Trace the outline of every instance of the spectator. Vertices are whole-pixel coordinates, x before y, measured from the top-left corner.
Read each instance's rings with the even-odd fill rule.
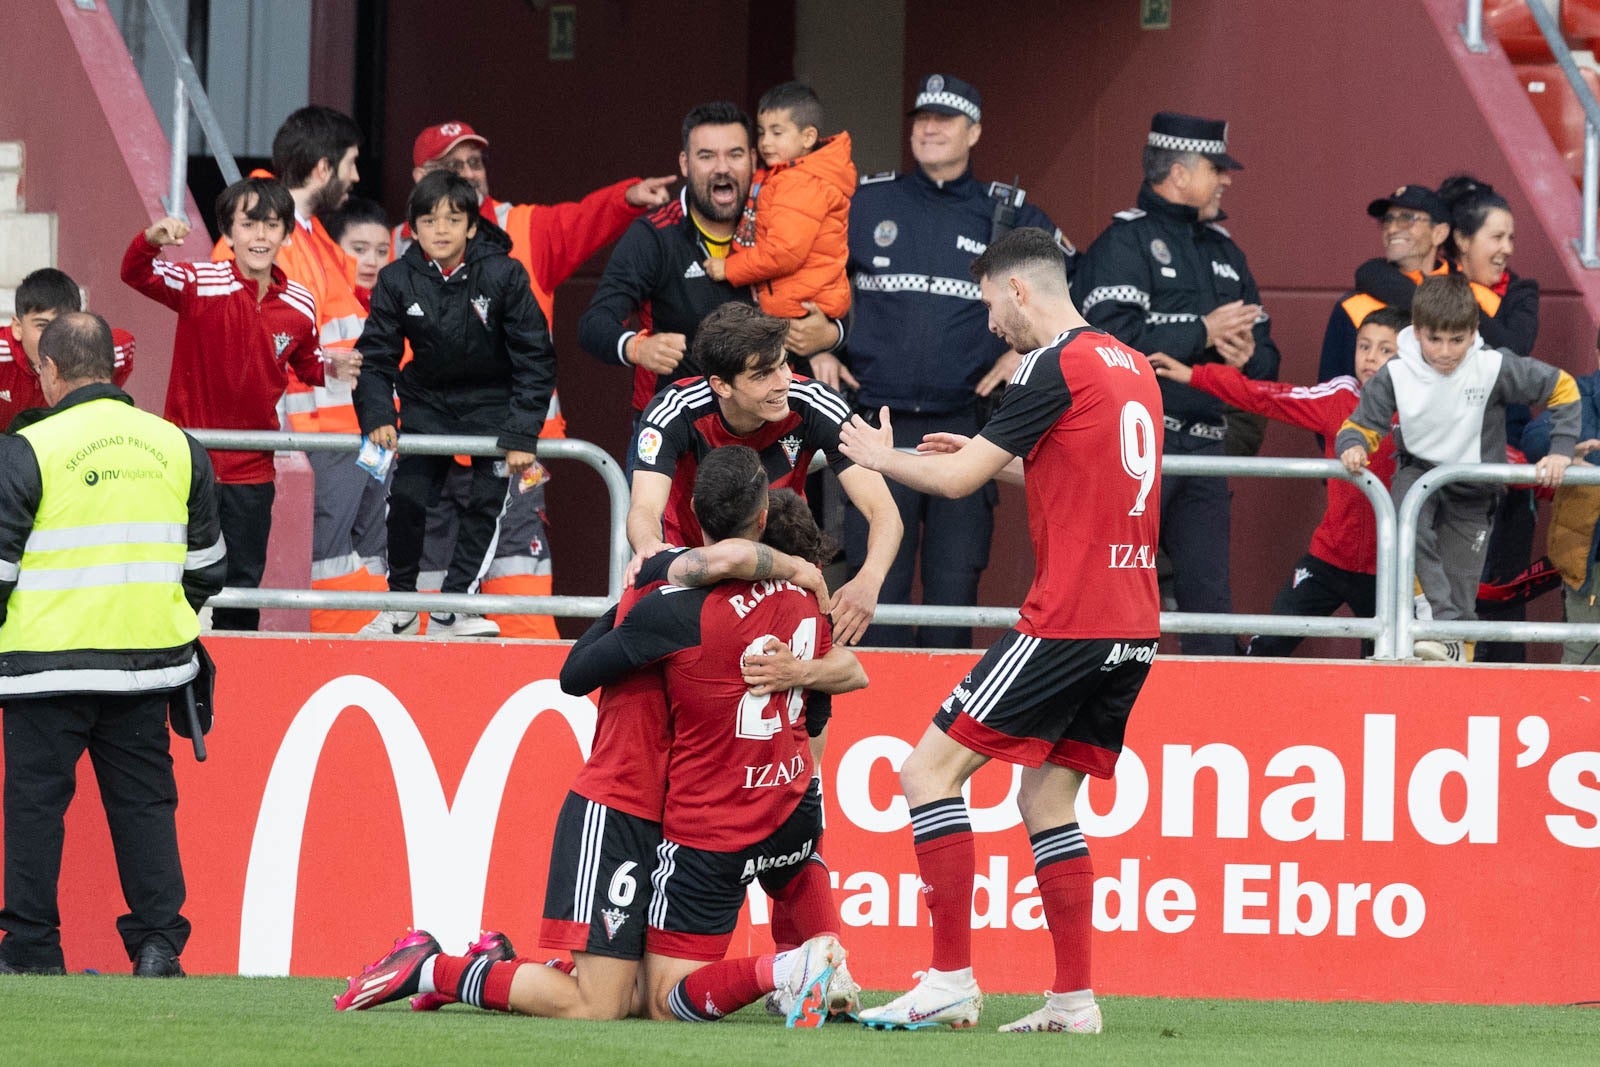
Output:
[[[370,199],[352,196],[347,199],[343,206],[320,217],[329,235],[346,255],[347,279],[364,312],[370,305],[371,290],[375,288],[379,271],[394,258],[392,240],[387,216],[381,205]]]
[[[531,467],[556,376],[555,357],[544,317],[533,297],[525,268],[508,255],[511,243],[505,232],[479,215],[477,193],[467,181],[447,171],[426,175],[411,192],[407,218],[419,238],[400,260],[382,269],[359,345],[373,372],[356,395],[362,430],[381,449],[397,448],[395,397],[399,397],[399,424],[410,434],[492,434],[505,452],[503,471],[493,456],[474,457],[472,487],[442,588],[445,593],[472,592],[487,565],[508,490],[506,474],[515,482]],[[400,456],[391,488],[387,526],[390,591],[415,592],[422,551],[426,506],[438,494],[452,458],[408,453]],[[432,626],[451,636],[494,636],[497,624],[473,613],[433,614]],[[390,609],[379,614],[364,632],[379,634],[415,633],[420,623],[416,612]],[[414,357],[401,368],[402,349],[408,342]]]
[[[709,256],[702,265],[711,278],[740,286],[755,286],[759,305],[767,314],[785,318],[803,317],[814,305],[833,318],[843,318],[850,309],[850,286],[846,270],[849,209],[857,178],[847,131],[820,140],[823,115],[820,102],[813,90],[795,81],[770,89],[759,101],[757,118],[758,150],[767,169],[757,173],[745,214],[727,259]]]
[[[1244,254],[1221,225],[1220,200],[1241,166],[1227,151],[1227,125],[1223,121],[1165,112],[1154,115],[1142,157],[1144,179],[1135,208],[1120,212],[1085,255],[1074,283],[1086,320],[1142,352],[1165,354],[1186,365],[1227,362],[1240,367],[1246,377],[1260,382],[1277,378],[1280,356]],[[1161,544],[1173,564],[1173,591],[1179,611],[1227,614],[1232,610],[1230,579],[1230,492],[1226,480],[1214,477],[1172,476],[1162,479]],[[1224,456],[1227,430],[1222,402],[1169,378],[1162,380],[1166,454]],[[1233,636],[1221,634],[1182,634],[1180,644],[1185,654],[1232,655],[1237,651]]]
[[[0,442],[0,698],[4,703],[4,910],[0,912],[0,974],[64,973],[57,894],[64,836],[63,817],[75,790],[77,766],[86,748],[94,765],[128,912],[116,922],[136,977],[182,977],[179,960],[190,933],[175,822],[177,797],[165,720],[173,689],[188,685],[199,674],[197,609],[222,586],[225,564],[210,462],[202,449],[173,424],[140,410],[115,385],[111,330],[99,316],[68,310],[46,328],[39,344],[41,384],[51,412]],[[89,469],[120,472],[121,479],[92,479],[72,462],[89,451]],[[116,571],[139,571],[137,582],[105,577]]]
[[[844,361],[829,356],[813,357],[812,372],[822,383],[854,392],[858,410],[872,418],[880,407],[890,408],[898,447],[914,446],[927,432],[977,433],[987,401],[1017,368],[1019,356],[989,332],[986,312],[967,270],[971,260],[1011,227],[1037,227],[1054,234],[1067,257],[1069,275],[1075,251],[1043,211],[1025,200],[1024,192],[999,183],[980,184],[971,173],[971,154],[982,133],[982,100],[977,88],[951,75],[931,74],[921,80],[911,111],[910,149],[917,168],[908,174],[882,173],[863,178],[852,205],[849,242],[855,313]],[[998,488],[988,483],[962,499],[946,499],[894,483],[890,486],[905,533],[881,593],[884,603],[908,603],[919,566],[924,604],[975,605],[979,579],[988,562]],[[873,627],[866,640],[883,646],[971,647],[970,627]],[[862,568],[869,552],[868,525],[860,511],[846,509],[845,551],[851,568]]]
[[[354,381],[361,361],[354,350],[322,349],[317,339],[315,302],[308,290],[287,278],[275,262],[293,224],[294,202],[286,186],[273,179],[248,178],[227,187],[216,201],[216,224],[234,253],[232,262],[176,263],[160,259],[160,248],[181,243],[190,229],[183,221],[167,217],[134,237],[122,260],[123,282],[179,313],[164,417],[185,428],[277,431],[280,427],[276,409],[292,367],[302,382],[323,384],[326,362],[342,380]],[[223,451],[213,453],[221,527],[228,547],[227,587],[258,588],[265,566],[275,489],[272,451]],[[253,609],[213,609],[212,626],[220,630],[258,630],[260,613]]]
[[[1191,367],[1160,353],[1150,357],[1158,376],[1189,385],[1237,407],[1313,431],[1324,441],[1327,458],[1335,458],[1334,440],[1342,424],[1356,408],[1362,387],[1395,354],[1398,332],[1410,324],[1408,314],[1396,308],[1382,306],[1368,314],[1356,336],[1355,378],[1341,378],[1309,387],[1247,379],[1236,367],[1220,364],[1199,364]],[[1372,506],[1359,489],[1344,480],[1330,480],[1327,489],[1327,507],[1306,551],[1273,601],[1271,612],[1277,615],[1330,615],[1346,604],[1357,616],[1372,617],[1376,611],[1376,522]],[[1247,656],[1290,656],[1304,638],[1295,635],[1256,635],[1246,644]],[[1370,464],[1374,473],[1387,487],[1394,473],[1393,439],[1385,439]]]
[[[1451,215],[1451,236],[1442,252],[1448,256],[1453,268],[1467,277],[1480,310],[1479,331],[1486,345],[1531,357],[1538,334],[1540,289],[1536,280],[1514,276],[1506,267],[1514,249],[1514,220],[1507,202],[1489,185],[1467,175],[1454,175],[1441,184],[1439,192]],[[1492,525],[1482,582],[1492,585],[1502,584],[1525,571],[1531,560],[1536,520],[1536,499],[1528,487],[1507,486]],[[1484,641],[1477,644],[1473,658],[1479,662],[1525,662],[1526,646],[1519,642]],[[1481,618],[1499,621],[1521,621],[1526,619],[1526,600],[1516,599],[1501,603],[1481,601],[1477,609]],[[1524,451],[1523,435],[1531,414],[1525,404],[1506,405],[1507,443],[1512,450]]]
[[[691,492],[700,463],[716,448],[738,443],[758,452],[773,488],[790,488],[803,497],[811,456],[824,451],[843,488],[870,523],[868,559],[853,578],[834,593],[832,619],[840,644],[859,643],[875,611],[883,579],[902,535],[897,511],[882,476],[852,463],[839,452],[839,427],[849,413],[844,399],[820,382],[793,379],[783,351],[788,332],[785,322],[744,304],[729,303],[708,315],[695,339],[694,363],[707,369],[704,378],[681,379],[661,392],[646,411],[636,440],[628,537],[635,551],[646,558],[671,545],[697,546],[704,543],[700,525],[691,506]]]
[[[1600,624],[1600,609],[1595,605],[1600,584],[1600,530],[1596,530],[1600,514],[1600,486],[1568,484],[1555,492],[1548,534],[1547,552],[1563,583],[1564,617],[1568,623]],[[1600,448],[1600,371],[1576,379],[1581,405],[1581,425],[1575,453],[1578,462],[1589,464],[1588,457]],[[1590,640],[1565,641],[1561,663],[1592,665],[1600,662],[1600,644]],[[1530,457],[1543,454],[1549,443],[1551,420],[1543,414],[1529,425],[1524,443]],[[1600,357],[1600,339],[1597,339],[1597,357]]]
[[[361,133],[353,119],[332,108],[309,105],[288,115],[273,137],[272,172],[287,186],[295,206],[289,239],[283,244],[278,264],[288,279],[309,291],[316,305],[318,336],[326,352],[352,350],[367,313],[353,291],[347,256],[320,218],[344,205],[357,180]],[[305,454],[314,475],[314,512],[312,533],[311,586],[315,590],[372,591],[384,588],[381,570],[357,542],[357,525],[381,505],[383,489],[355,464],[355,451],[315,451]],[[301,433],[358,433],[350,384],[337,379],[317,385],[291,376],[282,404],[290,430]],[[310,627],[317,632],[357,632],[376,612],[312,609]],[[211,258],[224,261],[233,255],[226,241],[219,240]]]
[[[668,201],[672,177],[628,178],[596,190],[581,200],[550,205],[509,203],[495,200],[489,192],[486,151],[490,142],[466,123],[455,121],[427,127],[413,141],[413,182],[439,169],[454,172],[469,182],[479,195],[480,213],[506,231],[512,242],[510,255],[527,269],[533,295],[553,330],[556,288],[603,246],[615,240],[635,217]],[[481,591],[492,594],[546,596],[553,592],[552,558],[545,521],[547,469],[536,460],[508,496],[493,559],[482,577]],[[447,475],[438,503],[429,508],[419,587],[439,589],[455,544],[457,524],[468,503],[472,478],[468,457],[459,457]],[[553,619],[546,615],[490,615],[504,637],[556,639],[558,635]],[[565,438],[565,424],[558,395],[553,395],[541,437]],[[394,246],[401,254],[413,239],[407,223],[395,230]]]
[[[654,395],[676,378],[704,373],[690,354],[699,323],[712,310],[729,301],[751,302],[748,293],[708,277],[701,263],[709,257],[726,257],[749,190],[753,169],[751,120],[733,103],[713,102],[694,107],[682,120],[679,164],[686,183],[677,200],[632,223],[619,241],[579,326],[581,347],[603,362],[635,367],[632,404],[637,416]],[[818,310],[790,323],[787,348],[806,357],[835,346],[843,339],[843,327]]]
[[[1425,185],[1406,184],[1387,196],[1368,203],[1367,214],[1378,221],[1383,255],[1365,262],[1355,272],[1355,289],[1345,295],[1333,309],[1325,330],[1318,373],[1319,382],[1353,374],[1357,328],[1373,310],[1391,305],[1409,313],[1415,288],[1426,277],[1448,272],[1445,253],[1450,231],[1450,210],[1440,197]]]
[[[1335,444],[1343,464],[1353,473],[1364,467],[1395,419],[1397,467],[1390,491],[1399,503],[1419,477],[1433,466],[1449,463],[1506,462],[1504,406],[1509,403],[1542,403],[1549,407],[1552,423],[1551,453],[1537,463],[1537,485],[1559,486],[1573,453],[1581,421],[1578,390],[1569,373],[1538,361],[1486,346],[1475,330],[1480,312],[1467,280],[1457,273],[1423,280],[1412,305],[1413,326],[1399,333],[1398,354],[1367,383],[1358,406],[1340,430]],[[1472,620],[1491,520],[1500,495],[1499,486],[1464,483],[1445,487],[1429,496],[1420,513],[1416,549],[1416,576],[1434,620]],[[1466,662],[1472,651],[1460,641],[1417,641],[1418,658]]]
[[[13,317],[8,327],[0,327],[0,430],[6,429],[19,412],[44,406],[46,402],[39,381],[38,343],[43,330],[62,313],[81,311],[82,296],[78,284],[61,270],[43,267],[25,276],[15,291]],[[115,328],[112,332],[115,357],[112,380],[120,388],[132,372],[135,347],[133,335]]]

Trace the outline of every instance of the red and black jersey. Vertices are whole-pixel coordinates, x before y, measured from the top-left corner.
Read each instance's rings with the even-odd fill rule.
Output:
[[[1155,565],[1159,536],[1160,471],[1163,413],[1161,393],[1149,360],[1104,332],[1077,328],[1023,358],[997,410],[980,435],[1024,460],[1030,533],[1035,555],[1036,574],[1022,609],[1018,629],[1026,635],[1050,638],[1120,637],[1135,638],[1158,636],[1160,605]]]
[[[661,586],[640,600],[616,628],[583,648],[575,645],[562,670],[562,685],[569,693],[619,678],[644,665],[661,662],[666,675],[671,740],[666,775],[668,785],[662,822],[664,836],[691,847],[723,852],[740,850],[768,836],[794,811],[810,782],[811,763],[802,692],[796,689],[763,697],[750,696],[742,680],[740,659],[775,637],[802,659],[824,656],[831,647],[831,628],[809,593],[786,581],[736,581],[698,590]]]
[[[121,276],[125,283],[179,313],[164,416],[184,429],[278,430],[277,406],[286,389],[291,365],[301,381],[314,386],[324,384],[324,363],[318,336],[315,302],[309,291],[288,279],[275,265],[266,295],[257,300],[257,283],[240,274],[236,262],[173,262],[160,258],[161,249],[137,233],[123,256]],[[213,451],[211,457],[219,484],[257,484],[274,480],[273,452]]]
[[[20,411],[47,406],[37,374],[33,370],[19,340],[8,325],[0,327],[0,430],[5,430]],[[113,383],[120,387],[125,383],[133,369],[135,342],[133,335],[123,329],[113,329],[114,360]]]
[[[651,663],[603,685],[598,703],[595,731],[590,754],[569,788],[585,798],[652,822],[661,822],[667,780],[668,716],[664,674],[662,666]],[[614,628],[646,594],[665,583],[669,567],[681,548],[659,553],[644,562],[634,584],[625,590],[617,607],[595,623],[568,653],[581,659],[592,644]]]
[[[690,506],[699,461],[715,447],[744,444],[758,452],[774,489],[789,488],[804,498],[806,478],[814,453],[823,451],[836,475],[854,464],[839,451],[839,429],[851,412],[845,399],[823,383],[795,376],[788,391],[789,415],[779,421],[766,423],[749,435],[738,435],[728,427],[707,377],[683,378],[659,392],[646,410],[635,443],[635,469],[670,475],[674,482],[662,520],[665,542],[693,547],[703,544],[703,534]]]

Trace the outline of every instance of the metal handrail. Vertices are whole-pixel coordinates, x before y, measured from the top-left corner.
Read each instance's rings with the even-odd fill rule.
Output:
[[[194,64],[183,45],[168,12],[160,0],[146,0],[146,7],[173,62],[175,71],[172,139],[168,198],[164,205],[170,215],[187,221],[187,171],[188,111],[191,106],[227,185],[241,180],[241,173],[227,143]]]
[[[1537,641],[1600,640],[1600,624],[1418,620],[1413,617],[1416,538],[1422,507],[1430,495],[1447,485],[1464,482],[1486,484],[1529,484],[1537,479],[1533,464],[1449,464],[1435,467],[1418,478],[1401,502],[1398,514],[1399,557],[1387,598],[1380,583],[1379,597],[1389,600],[1395,623],[1395,658],[1411,658],[1415,639],[1495,639]],[[1600,467],[1576,463],[1567,469],[1563,484],[1600,485]]]

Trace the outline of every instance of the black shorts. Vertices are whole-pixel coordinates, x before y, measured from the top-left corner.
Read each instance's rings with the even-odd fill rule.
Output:
[[[942,705],[933,722],[950,737],[972,751],[1009,762],[1037,768],[1047,761],[1103,778],[1111,777],[1123,744],[1126,722],[1155,656],[1157,639],[1054,639],[1026,636],[1013,628],[990,649]]]
[[[661,825],[590,800],[575,792],[569,792],[560,810],[552,843],[541,943],[547,949],[589,953],[628,960],[640,960],[644,953],[646,920],[653,894],[652,881],[658,847],[662,842]]]
[[[677,958],[715,961],[725,955],[750,883],[757,880],[770,895],[781,891],[813,856],[822,830],[822,807],[818,781],[814,779],[797,806],[777,831],[750,847],[729,853],[705,850],[663,839],[654,876],[654,895],[649,914],[648,952]]]

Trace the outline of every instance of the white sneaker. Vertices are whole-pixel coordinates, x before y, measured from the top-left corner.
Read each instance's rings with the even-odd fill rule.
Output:
[[[786,1019],[795,1000],[787,989],[781,988],[770,992],[764,1002],[766,1014]]]
[[[456,637],[490,637],[499,636],[500,632],[498,624],[480,615],[462,614],[430,614],[429,634]]]
[[[1413,652],[1418,659],[1426,661],[1463,663],[1467,661],[1463,641],[1419,640],[1414,643]]]
[[[833,974],[827,984],[825,991],[828,1015],[855,1015],[860,1009],[860,996],[861,988],[850,973],[843,957],[835,965]]]
[[[982,994],[975,980],[969,977],[964,982],[929,972],[917,972],[918,984],[905,994],[881,1006],[863,1009],[858,1014],[859,1020],[866,1026],[877,1029],[920,1029],[945,1024],[957,1029],[974,1027],[977,1023],[982,1005]]]
[[[1044,1006],[1013,1022],[999,1027],[999,1032],[1014,1033],[1046,1033],[1097,1034],[1103,1031],[1102,1013],[1096,1003],[1076,1009],[1067,1009],[1055,1006],[1052,1002],[1053,994],[1047,992]]]
[[[823,1025],[828,1015],[828,987],[837,967],[846,959],[845,949],[832,934],[823,934],[805,941],[796,951],[801,953],[800,959],[791,965],[785,990],[792,1000],[787,1016],[787,1026],[793,1028],[814,1028]]]
[[[381,612],[360,630],[361,634],[391,636],[415,634],[419,628],[419,619],[417,613],[404,611],[387,610]]]

